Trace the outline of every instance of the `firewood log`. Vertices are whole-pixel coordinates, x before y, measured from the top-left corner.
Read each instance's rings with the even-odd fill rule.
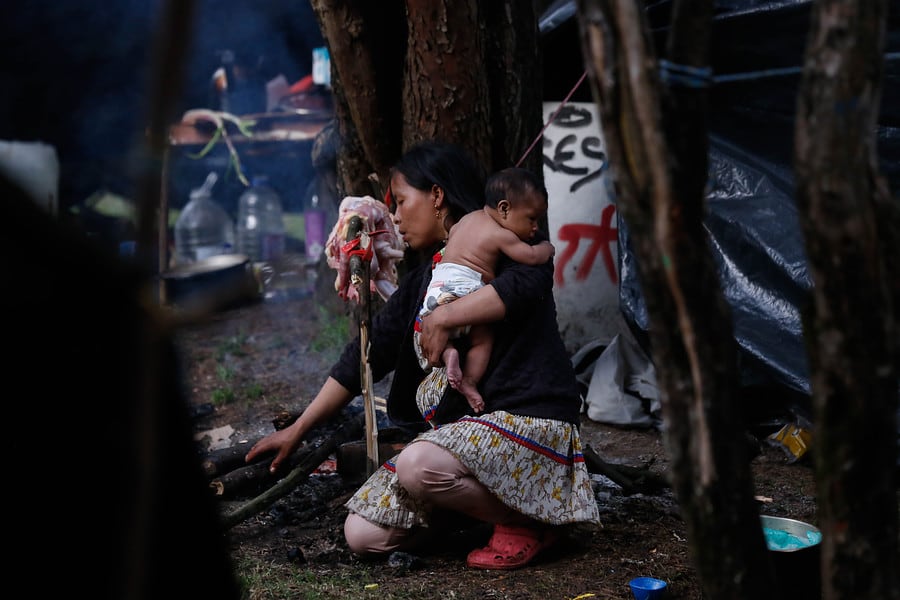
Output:
[[[340,444],[358,437],[363,433],[365,424],[365,413],[358,413],[345,421],[332,435],[328,437],[317,447],[296,452],[290,461],[293,468],[288,475],[251,500],[229,513],[222,515],[223,526],[227,530],[251,516],[271,506],[275,501],[289,493],[298,485],[307,479],[310,473],[324,461]]]
[[[211,481],[209,486],[217,497],[232,498],[245,493],[257,493],[276,480],[277,476],[269,472],[269,460],[244,466],[222,474]]]
[[[249,440],[230,447],[213,450],[201,457],[201,465],[205,474],[208,478],[212,478],[246,465],[245,460],[245,456],[260,437],[256,439]]]

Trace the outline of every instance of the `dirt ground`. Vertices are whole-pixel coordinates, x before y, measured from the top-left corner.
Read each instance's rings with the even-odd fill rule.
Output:
[[[413,555],[397,554],[382,562],[361,561],[349,553],[342,536],[343,505],[357,483],[329,469],[329,462],[294,491],[228,530],[235,563],[287,566],[314,571],[317,579],[335,578],[353,582],[329,595],[307,596],[298,591],[293,597],[515,599],[632,598],[628,581],[637,576],[653,576],[669,582],[669,599],[697,599],[702,597],[691,565],[685,531],[676,502],[668,488],[650,493],[625,494],[620,486],[602,475],[595,475],[595,491],[601,512],[601,525],[573,527],[531,567],[511,572],[470,570],[464,566],[467,551],[485,543],[490,531],[477,525],[447,533],[431,552]],[[320,303],[321,296],[298,288],[274,297],[215,314],[210,320],[181,329],[178,339],[200,453],[205,456],[216,447],[240,445],[274,430],[273,419],[285,411],[296,414],[305,407],[319,388],[340,348],[342,324],[352,332],[355,321],[330,299]],[[811,468],[806,460],[791,464],[785,451],[761,442],[752,466],[761,513],[816,523],[816,503]],[[585,416],[581,427],[585,443],[609,463],[643,468],[664,477],[668,465],[659,431],[621,428],[591,421]],[[255,492],[220,500],[224,512],[234,509],[254,496]],[[377,396],[386,393],[383,383],[375,388]],[[249,597],[271,597],[250,590]],[[756,437],[763,440],[767,432],[759,430]]]

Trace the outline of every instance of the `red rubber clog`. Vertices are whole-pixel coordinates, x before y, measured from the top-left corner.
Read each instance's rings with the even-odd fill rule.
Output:
[[[557,534],[548,528],[533,528],[521,526],[513,526],[495,525],[493,534],[486,547],[471,551],[467,558],[467,565],[472,568],[495,570],[511,570],[526,566],[536,557],[538,553],[553,545],[557,540]]]

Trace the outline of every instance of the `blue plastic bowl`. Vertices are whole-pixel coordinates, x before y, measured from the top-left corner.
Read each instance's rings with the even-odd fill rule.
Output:
[[[665,597],[667,589],[667,583],[662,580],[650,577],[638,577],[629,582],[635,600],[659,600]]]

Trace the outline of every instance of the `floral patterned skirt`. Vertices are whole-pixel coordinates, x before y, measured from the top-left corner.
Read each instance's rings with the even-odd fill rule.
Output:
[[[557,525],[579,522],[599,523],[599,513],[582,451],[581,439],[575,425],[562,421],[513,415],[503,410],[476,416],[467,416],[422,433],[410,443],[429,441],[450,452],[467,467],[480,482],[509,507],[541,522]],[[386,526],[405,528],[428,525],[428,511],[408,496],[398,482],[393,459],[385,462],[345,504],[348,509],[373,522]],[[431,413],[447,384],[444,368],[433,369],[420,385],[417,401],[424,416]]]

